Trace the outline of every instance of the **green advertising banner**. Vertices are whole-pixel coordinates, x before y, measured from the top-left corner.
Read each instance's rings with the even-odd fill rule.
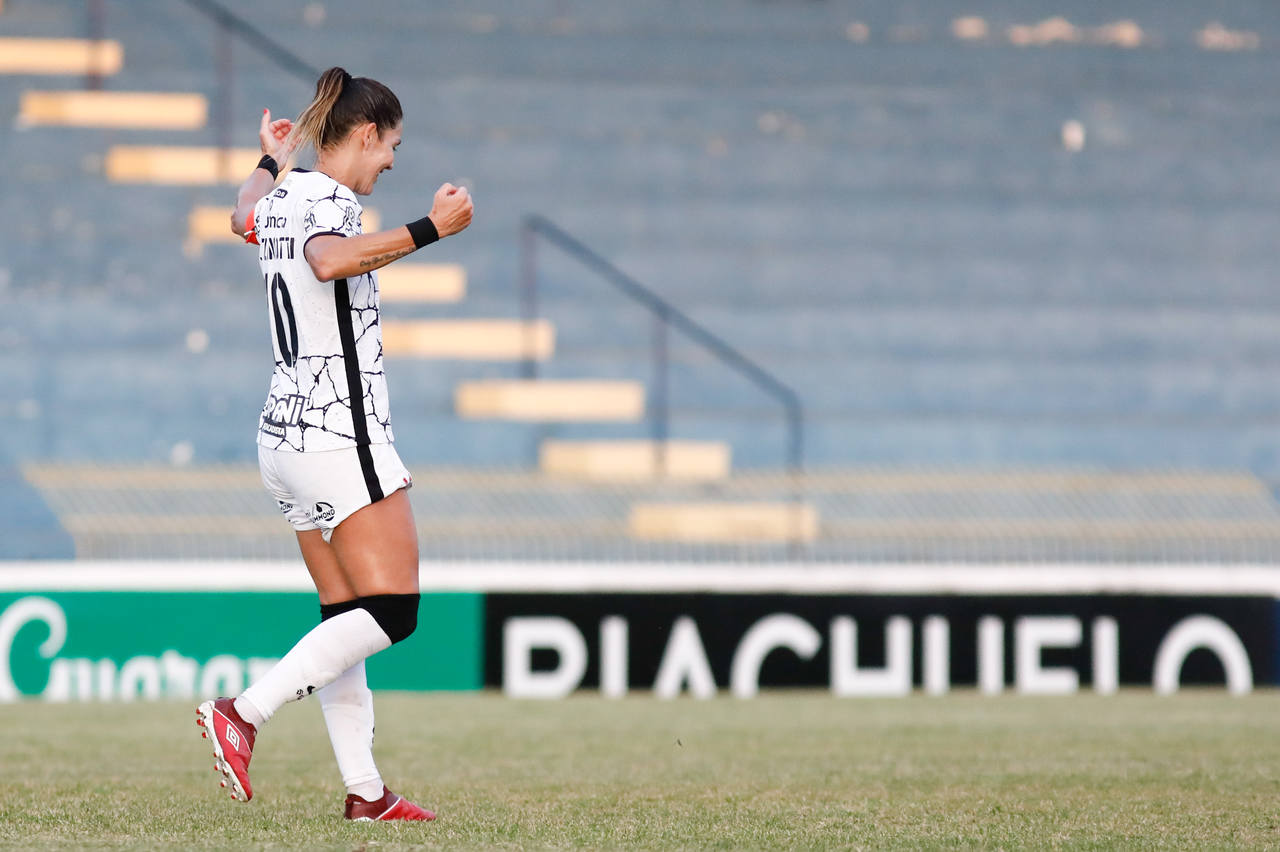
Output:
[[[237,694],[319,621],[315,593],[287,592],[159,591],[36,591],[0,594],[0,702],[36,697],[56,701],[99,700],[127,701]],[[423,594],[417,631],[410,638],[371,658],[367,663],[370,688],[419,691],[480,689],[483,681],[483,595],[462,592]]]

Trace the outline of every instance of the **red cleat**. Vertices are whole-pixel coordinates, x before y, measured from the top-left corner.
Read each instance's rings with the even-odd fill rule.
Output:
[[[348,794],[345,804],[345,818],[354,821],[390,821],[395,820],[418,821],[430,821],[436,819],[436,814],[417,805],[393,793],[384,786],[383,796],[378,800],[370,802],[354,794]]]
[[[197,724],[206,729],[202,736],[211,741],[216,761],[214,768],[225,776],[220,786],[230,788],[232,799],[248,802],[253,796],[247,770],[256,736],[256,728],[243,720],[234,708],[234,700],[230,698],[219,698],[215,700],[202,702],[197,709]]]

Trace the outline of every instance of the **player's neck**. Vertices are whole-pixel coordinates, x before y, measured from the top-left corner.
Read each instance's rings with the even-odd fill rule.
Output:
[[[344,186],[352,189],[356,173],[356,159],[351,152],[344,148],[325,152],[318,155],[314,169],[328,176]]]

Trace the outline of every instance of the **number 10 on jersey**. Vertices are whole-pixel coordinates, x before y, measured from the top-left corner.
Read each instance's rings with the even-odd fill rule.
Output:
[[[276,341],[281,360],[288,367],[293,367],[298,353],[297,328],[291,299],[282,273],[278,272],[264,279],[269,292]]]

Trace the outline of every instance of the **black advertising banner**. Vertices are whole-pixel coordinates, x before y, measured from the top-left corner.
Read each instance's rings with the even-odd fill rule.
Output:
[[[584,687],[619,696],[630,690],[653,690],[660,695],[709,695],[725,689],[744,698],[770,687],[822,687],[840,695],[902,695],[919,688],[936,694],[954,687],[975,687],[990,693],[1009,690],[1033,694],[1067,694],[1086,689],[1107,693],[1122,685],[1151,686],[1164,693],[1189,684],[1225,685],[1236,693],[1275,682],[1276,602],[1272,597],[1186,597],[1163,595],[1094,595],[1054,596],[695,594],[489,594],[485,606],[485,682],[514,696],[556,697]]]

